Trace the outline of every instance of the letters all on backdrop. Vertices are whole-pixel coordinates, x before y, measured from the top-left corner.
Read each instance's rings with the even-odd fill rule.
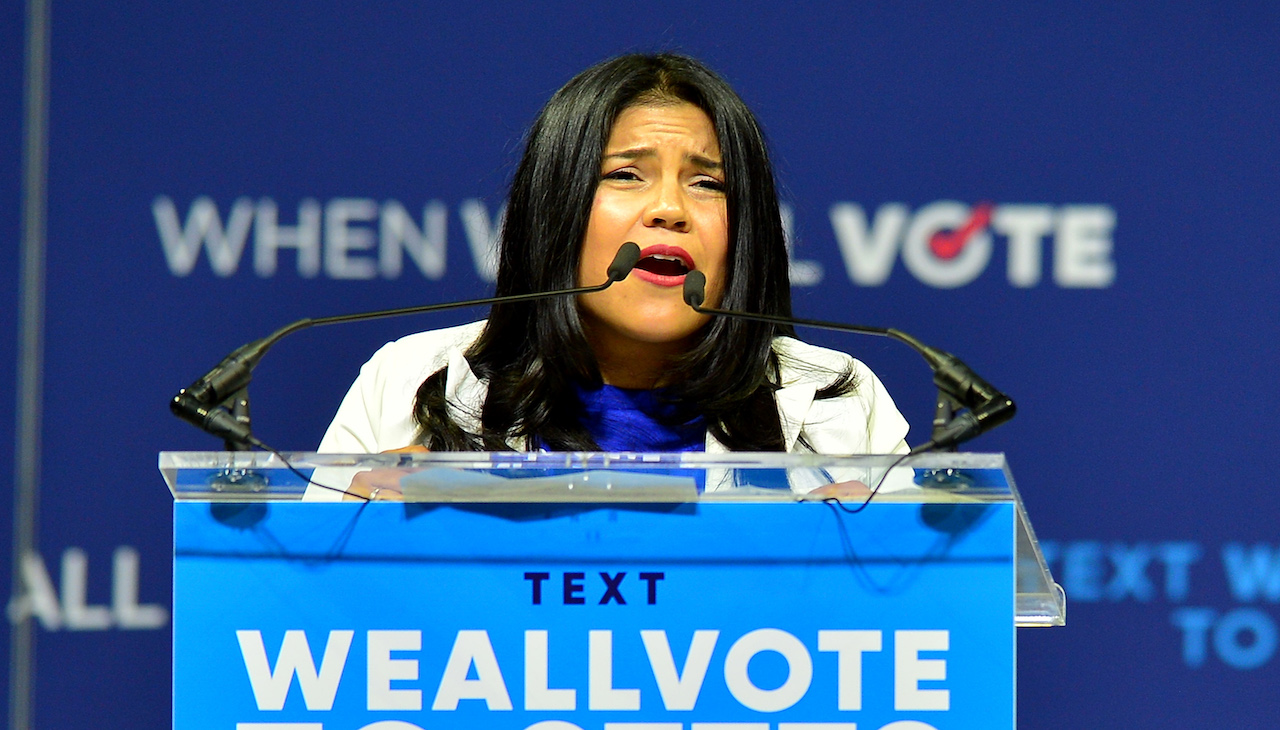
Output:
[[[1272,728],[1280,725],[1280,539],[1267,440],[1280,400],[1275,384],[1280,160],[1274,117],[1280,109],[1280,12],[1271,4],[1132,3],[1084,8],[944,4],[750,7],[734,3],[567,4],[306,2],[191,4],[86,2],[52,5],[49,65],[45,289],[32,291],[22,280],[23,7],[0,10],[0,209],[5,301],[0,308],[0,377],[0,413],[14,413],[32,347],[19,341],[21,303],[41,305],[39,424],[0,418],[0,448],[13,474],[24,429],[38,428],[40,491],[35,550],[11,557],[9,622],[34,625],[34,719],[39,728],[162,728],[170,722],[172,502],[155,466],[158,451],[218,449],[220,443],[171,417],[166,400],[236,347],[297,318],[484,296],[491,290],[493,241],[525,129],[546,97],[581,68],[622,51],[682,50],[720,70],[760,116],[775,155],[792,249],[793,306],[798,316],[897,327],[958,355],[1019,402],[1019,417],[969,448],[1006,452],[1053,571],[1071,601],[1066,628],[1018,632],[1018,715],[1021,728],[1186,727]],[[466,312],[307,331],[280,343],[259,366],[251,391],[256,434],[279,449],[313,450],[359,365],[384,341],[483,315]],[[932,417],[933,385],[919,357],[888,340],[806,331],[806,339],[854,353],[881,375],[922,442]],[[276,656],[292,639],[279,629],[217,638],[233,656]],[[431,701],[443,678],[425,675],[396,684]],[[412,635],[345,638],[399,652]],[[317,665],[336,639],[308,636]],[[263,679],[244,667],[245,697]]]

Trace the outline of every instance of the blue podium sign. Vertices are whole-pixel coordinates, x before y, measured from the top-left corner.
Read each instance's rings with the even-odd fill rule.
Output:
[[[174,728],[244,730],[406,730],[421,728],[780,730],[988,730],[1014,727],[1016,503],[996,500],[934,502],[899,495],[851,514],[835,503],[762,500],[757,496],[682,503],[466,503],[444,504],[185,501],[175,502]]]

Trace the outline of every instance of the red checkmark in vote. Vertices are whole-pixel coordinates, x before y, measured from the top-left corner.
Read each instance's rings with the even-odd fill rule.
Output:
[[[992,203],[982,202],[975,205],[968,221],[960,227],[951,231],[939,231],[932,236],[929,242],[930,249],[939,259],[948,260],[957,257],[972,238],[989,225],[994,207]]]

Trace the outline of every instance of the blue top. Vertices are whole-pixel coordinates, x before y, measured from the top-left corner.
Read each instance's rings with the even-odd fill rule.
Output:
[[[596,390],[590,390],[577,386],[577,393],[583,405],[584,410],[582,423],[603,451],[668,452],[703,451],[705,447],[706,425],[702,416],[674,427],[664,424],[660,417],[673,413],[674,405],[660,401],[659,391],[625,389],[606,385]]]

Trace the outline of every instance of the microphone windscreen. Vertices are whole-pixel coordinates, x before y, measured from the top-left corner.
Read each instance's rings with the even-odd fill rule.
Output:
[[[641,258],[641,250],[635,242],[625,242],[619,249],[607,270],[607,275],[610,281],[616,282],[625,279]]]
[[[696,308],[702,306],[705,296],[706,276],[700,271],[694,270],[686,273],[683,286],[683,297],[685,302],[692,307]]]

